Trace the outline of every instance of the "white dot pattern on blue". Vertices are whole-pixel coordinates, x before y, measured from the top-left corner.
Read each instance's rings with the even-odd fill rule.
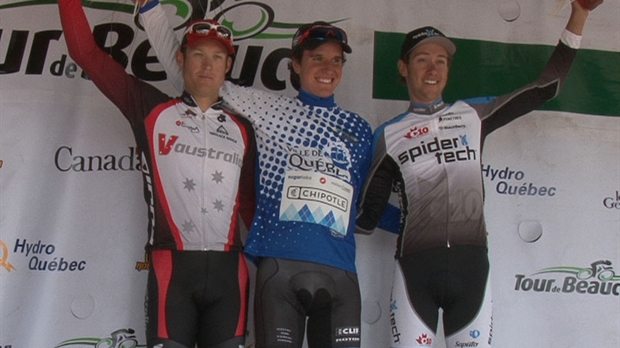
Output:
[[[356,213],[355,204],[351,207],[350,225],[343,227],[347,230],[346,237],[339,236],[326,226],[339,223],[332,214],[314,222],[280,221],[280,205],[285,175],[287,171],[305,170],[330,175],[346,182],[354,188],[356,199],[369,168],[372,136],[372,131],[368,123],[359,115],[343,110],[336,106],[327,108],[303,104],[299,99],[276,95],[254,89],[240,87],[227,83],[222,92],[226,106],[251,120],[254,126],[257,140],[259,178],[256,216],[246,245],[246,252],[256,256],[286,258],[321,263],[355,272],[355,245],[353,233]],[[312,214],[307,207],[302,207],[301,211],[309,218]],[[311,153],[319,156],[320,161],[312,161],[317,157],[307,156]],[[337,170],[325,169],[331,166]]]

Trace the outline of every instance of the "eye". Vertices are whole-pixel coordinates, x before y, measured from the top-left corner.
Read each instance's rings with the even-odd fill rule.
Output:
[[[323,57],[320,55],[315,55],[311,57],[311,61],[318,63],[322,62],[323,61]]]
[[[342,65],[344,64],[346,60],[342,57],[336,57],[331,60],[333,64],[338,65]]]
[[[435,64],[443,66],[447,65],[448,63],[447,59],[438,59]]]
[[[429,61],[428,57],[424,56],[416,56],[414,60],[415,63],[423,64],[427,64]]]

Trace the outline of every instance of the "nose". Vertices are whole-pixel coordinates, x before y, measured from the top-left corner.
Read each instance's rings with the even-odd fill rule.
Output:
[[[202,68],[205,69],[211,69],[213,65],[212,59],[205,57],[202,62]]]

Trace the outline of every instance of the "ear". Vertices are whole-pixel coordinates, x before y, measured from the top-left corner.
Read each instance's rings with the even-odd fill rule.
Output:
[[[399,59],[398,62],[398,69],[400,76],[406,78],[408,74],[408,68],[406,63],[401,59]]]
[[[292,61],[292,66],[295,73],[299,75],[301,70],[301,63],[297,60],[299,59],[293,58]]]
[[[180,50],[178,51],[177,51],[175,56],[177,64],[182,68],[184,67],[184,53]]]
[[[232,66],[232,57],[228,56],[227,58],[226,69],[226,73],[227,73],[231,70]]]

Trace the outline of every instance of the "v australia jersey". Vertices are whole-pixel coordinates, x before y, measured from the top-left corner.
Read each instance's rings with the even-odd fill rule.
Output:
[[[225,83],[222,93],[225,104],[236,112],[249,118],[254,127],[256,136],[259,177],[256,216],[246,244],[246,252],[254,256],[284,258],[319,263],[355,272],[355,244],[354,235],[357,212],[356,202],[367,173],[370,162],[372,131],[369,124],[359,115],[341,109],[335,105],[332,98],[320,99],[302,91],[297,99]]]
[[[253,157],[247,157],[253,150],[253,133],[246,121],[223,110],[219,104],[215,105],[203,112],[196,106],[188,94],[184,94],[182,99],[175,99],[156,108],[145,120],[146,145],[150,151],[144,151],[144,169],[147,183],[152,180],[148,187],[152,192],[150,205],[153,210],[151,245],[157,248],[173,248],[181,250],[242,250],[239,215],[245,205],[253,201],[249,196],[252,192],[242,195],[239,183],[251,187],[253,176],[250,170],[244,168],[244,160],[248,160],[247,166],[253,168]],[[248,225],[252,214],[249,219],[246,215]]]
[[[119,109],[131,126],[138,148],[141,152],[141,167],[143,171],[145,201],[148,205],[149,237],[147,249],[199,250],[212,250],[225,251],[242,249],[241,230],[241,218],[248,226],[252,219],[254,211],[254,136],[249,122],[223,109],[220,99],[203,113],[188,92],[174,99],[148,84],[125,72],[125,68],[97,46],[79,0],[64,0],[59,3],[61,19],[70,55],[87,74],[100,91]]]

